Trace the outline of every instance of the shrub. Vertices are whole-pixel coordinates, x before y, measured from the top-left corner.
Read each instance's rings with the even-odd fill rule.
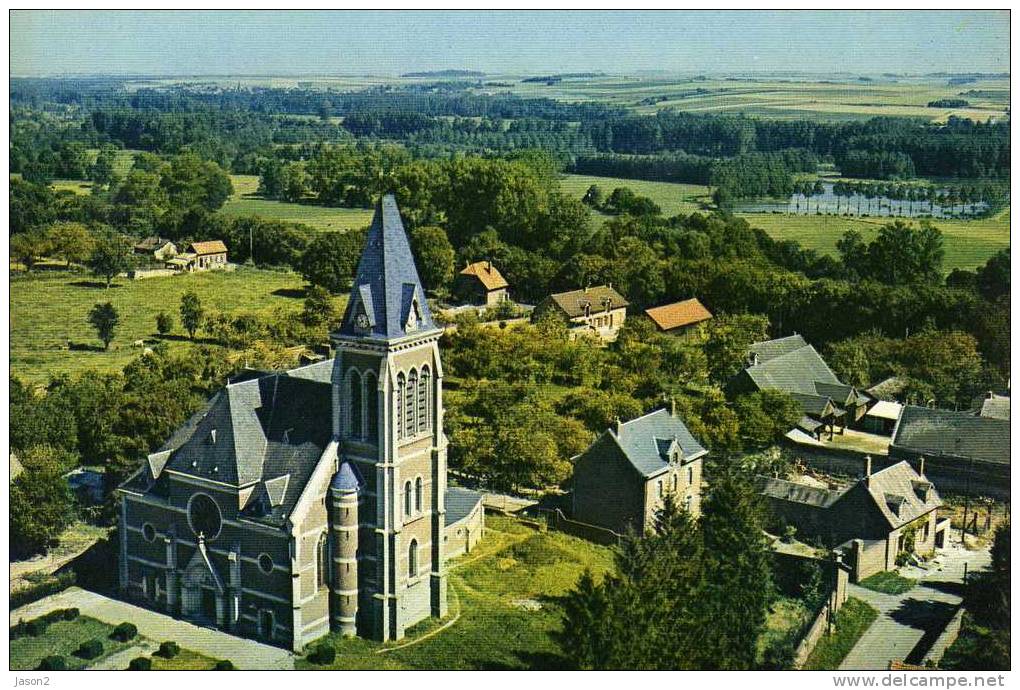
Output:
[[[171,659],[178,655],[180,650],[179,645],[173,641],[166,641],[161,643],[157,654],[162,657],[167,659]]]
[[[43,634],[46,630],[48,628],[49,622],[41,618],[37,618],[29,622],[26,629],[29,636],[37,637]]]
[[[55,655],[51,655],[43,658],[38,665],[37,670],[44,671],[57,671],[66,670],[66,661],[63,656]]]
[[[213,669],[218,671],[227,670],[234,670],[235,668],[233,664],[230,660],[218,660]]]
[[[80,614],[79,608],[69,608],[63,610],[63,620],[74,620],[78,618]]]
[[[151,670],[152,666],[152,660],[147,657],[136,657],[130,661],[128,670],[143,671]]]
[[[308,657],[311,662],[318,665],[326,665],[332,663],[335,659],[336,651],[330,644],[322,643],[316,647]]]
[[[14,609],[36,601],[50,595],[58,593],[75,584],[76,580],[76,575],[74,571],[69,570],[60,573],[46,580],[18,590],[10,595],[9,602],[9,608]]]
[[[10,628],[10,639],[18,639],[28,635],[27,628],[27,624],[23,619],[19,619],[18,623]]]
[[[94,659],[101,655],[103,652],[103,644],[101,640],[97,639],[93,639],[83,643],[79,647],[75,652],[75,655],[81,658],[89,660]]]
[[[133,624],[129,622],[123,622],[116,626],[110,636],[111,638],[121,642],[126,642],[134,638],[137,634],[137,627]]]

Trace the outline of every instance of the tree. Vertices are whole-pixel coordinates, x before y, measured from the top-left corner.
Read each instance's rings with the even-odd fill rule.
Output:
[[[31,272],[37,260],[49,251],[51,246],[51,241],[45,232],[38,228],[33,228],[10,237],[10,249],[12,256],[25,266],[27,272]]]
[[[307,289],[301,316],[302,322],[309,326],[318,326],[333,323],[338,317],[338,311],[332,297],[328,291],[320,286],[313,285]]]
[[[106,231],[97,238],[87,264],[91,272],[98,277],[104,278],[108,289],[114,278],[122,272],[129,270],[132,264],[131,249],[123,237],[111,231]]]
[[[96,304],[90,311],[88,315],[88,321],[96,330],[99,338],[104,344],[104,349],[108,349],[110,343],[114,338],[116,329],[119,323],[119,315],[111,302]]]
[[[100,150],[95,161],[92,166],[90,172],[90,178],[95,184],[99,188],[107,187],[113,183],[115,178],[115,166],[117,149],[111,145],[104,145]]]
[[[435,226],[421,226],[413,229],[410,234],[411,245],[420,276],[426,288],[433,291],[448,288],[454,277],[455,267],[455,251],[443,229]]]
[[[801,406],[787,392],[776,390],[764,390],[738,397],[734,404],[734,409],[739,419],[741,437],[747,445],[754,447],[764,447],[778,442],[797,422],[803,414]]]
[[[582,202],[595,209],[600,209],[603,202],[603,193],[600,187],[593,183],[588,189],[582,199]]]
[[[980,292],[986,299],[993,301],[1003,295],[1008,295],[1010,291],[1010,251],[1008,248],[1000,250],[988,260],[984,266],[977,270],[977,285]]]
[[[10,528],[10,549],[12,558],[22,558],[45,551],[58,543],[59,536],[72,522],[75,514],[74,499],[66,482],[61,475],[61,467],[49,447],[35,447],[26,456],[30,465],[11,483],[9,524]]]
[[[180,209],[199,207],[209,211],[215,211],[222,207],[233,191],[229,176],[216,163],[203,160],[194,153],[186,153],[174,157],[163,174],[161,183],[169,198],[171,204]]]
[[[72,262],[83,263],[90,257],[94,246],[93,236],[82,223],[74,222],[59,222],[50,226],[47,235],[52,247],[54,254],[64,259],[69,269]]]
[[[180,312],[182,325],[188,333],[190,338],[194,340],[197,330],[201,327],[204,316],[204,311],[199,296],[194,292],[189,290],[182,296],[180,304]]]
[[[157,331],[161,336],[165,336],[173,330],[174,324],[173,316],[163,310],[156,315],[156,323]]]
[[[709,324],[707,337],[704,348],[708,361],[709,370],[713,380],[723,385],[745,366],[748,348],[754,342],[764,341],[767,337],[768,320],[765,316],[744,314],[746,315],[725,315],[714,318]]]
[[[942,233],[927,221],[923,221],[919,227],[897,221],[882,227],[877,237],[869,244],[866,272],[861,275],[892,285],[901,285],[922,282],[940,283],[942,279],[942,264],[944,256]]]
[[[337,232],[319,233],[304,251],[300,261],[300,269],[302,276],[312,284],[320,286],[335,294],[349,290],[363,248],[365,237],[363,232],[350,231],[345,233]]]

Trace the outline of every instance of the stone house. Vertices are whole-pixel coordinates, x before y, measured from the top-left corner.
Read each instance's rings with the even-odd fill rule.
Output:
[[[732,389],[742,392],[751,392],[761,390],[780,390],[786,392],[801,405],[804,414],[796,427],[817,439],[827,431],[831,439],[838,426],[840,434],[849,426],[861,421],[874,400],[870,395],[840,381],[813,347],[800,334],[773,340],[754,343],[749,347],[746,367],[729,383]]]
[[[655,325],[660,332],[684,338],[689,338],[700,332],[705,324],[714,317],[696,297],[691,299],[651,308],[645,310],[645,314]]]
[[[629,303],[610,284],[550,295],[536,306],[531,318],[534,322],[549,312],[555,314],[564,321],[573,337],[588,334],[607,342],[615,340],[626,318],[626,309]]]
[[[192,242],[189,246],[187,251],[165,261],[166,267],[177,271],[186,272],[200,271],[227,268],[227,248],[223,242],[218,240],[199,242]]]
[[[673,495],[677,503],[694,515],[700,514],[700,506],[703,458],[708,452],[690,433],[673,406],[671,410],[661,409],[625,423],[620,421],[600,435],[587,450],[573,459],[572,496],[572,516],[574,520],[606,528],[621,534],[630,529],[642,534],[652,528],[655,515],[662,505],[666,495]]]
[[[446,494],[446,521],[444,541],[445,557],[452,558],[470,552],[482,538],[485,521],[485,515],[480,493],[459,487],[448,487]]]
[[[508,283],[495,266],[489,261],[481,261],[467,265],[458,275],[455,281],[453,291],[459,298],[467,303],[479,306],[491,307],[505,301],[509,300]]]
[[[151,236],[145,238],[134,245],[132,250],[137,254],[144,255],[157,261],[164,262],[174,257],[178,254],[178,248],[172,241],[155,236]]]
[[[433,323],[394,198],[388,195],[377,206],[344,318],[332,336],[335,358],[285,372],[251,372],[223,388],[120,486],[120,589],[126,597],[169,614],[298,650],[330,630],[382,640],[399,640],[407,629],[427,617],[443,617],[447,612],[446,437],[443,432],[442,371],[438,343],[442,330]],[[479,523],[480,500],[470,508],[471,497],[457,493],[459,525]]]
[[[934,484],[925,476],[923,464],[916,471],[908,462],[899,462],[872,474],[869,457],[864,477],[846,489],[830,489],[774,478],[762,478],[761,489],[779,523],[796,526],[798,539],[817,539],[830,548],[843,547],[859,579],[882,570],[890,570],[896,567],[896,556],[905,551],[924,554],[944,544],[944,534],[937,536],[936,532],[946,528],[937,523],[937,511],[943,504]]]

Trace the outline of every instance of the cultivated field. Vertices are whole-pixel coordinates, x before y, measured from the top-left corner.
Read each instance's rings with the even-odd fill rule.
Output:
[[[177,340],[170,340],[172,347],[190,347],[180,326],[179,303],[184,291],[193,290],[200,296],[205,310],[227,312],[242,310],[263,313],[278,309],[300,310],[303,282],[298,274],[241,267],[231,272],[219,271],[133,281],[121,278],[108,290],[88,274],[59,271],[43,271],[29,275],[19,272],[10,274],[11,343],[10,352],[11,374],[27,380],[43,384],[53,374],[94,369],[105,371],[118,371],[142,351],[131,344],[138,339],[155,339],[155,315],[163,309],[174,317]],[[94,330],[86,321],[88,311],[95,303],[111,301],[120,314],[120,324],[109,351],[103,352]]]
[[[256,196],[259,178],[253,175],[231,175],[234,193],[221,210],[224,215],[233,216],[256,215],[271,219],[300,223],[320,231],[343,231],[370,226],[373,211],[369,209],[332,208],[301,203],[290,203],[266,199]]]

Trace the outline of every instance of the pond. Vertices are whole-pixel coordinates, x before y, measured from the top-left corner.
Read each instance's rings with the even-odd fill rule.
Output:
[[[794,215],[838,215],[917,218],[928,217],[941,219],[974,217],[987,212],[989,207],[987,202],[948,205],[942,206],[937,201],[898,199],[881,196],[868,197],[862,194],[852,194],[846,197],[834,194],[832,183],[823,183],[824,193],[816,195],[793,194],[787,202],[753,201],[735,204],[734,211],[746,213],[782,213]]]

